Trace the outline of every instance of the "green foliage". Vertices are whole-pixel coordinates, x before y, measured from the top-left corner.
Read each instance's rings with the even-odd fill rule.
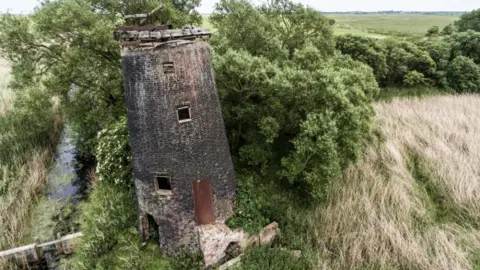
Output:
[[[177,270],[200,270],[204,269],[203,258],[202,254],[199,252],[193,253],[193,254],[185,250],[181,250],[179,254],[174,258],[170,260],[170,268],[168,269]]]
[[[97,160],[97,174],[100,181],[104,181],[110,184],[131,184],[132,173],[131,156],[126,117],[121,117],[119,120],[107,126],[98,133],[98,141],[95,153]]]
[[[418,72],[414,70],[409,72],[405,75],[404,80],[403,79],[405,85],[410,87],[415,86],[423,85],[427,84],[427,82],[423,74]]]
[[[152,19],[152,23],[165,23],[169,22],[178,27],[186,23],[201,23],[201,16],[193,9],[200,5],[199,0],[159,0],[137,1],[87,0],[62,0],[58,1],[46,1],[30,16],[5,15],[0,18],[0,50],[12,63],[13,86],[18,89],[42,83],[54,95],[59,95],[62,99],[63,108],[73,129],[78,136],[78,144],[83,152],[92,153],[95,148],[97,132],[107,124],[125,115],[123,99],[121,63],[118,45],[111,37],[116,25],[135,22],[126,22],[124,15],[139,13],[147,13],[163,3],[163,7]],[[72,97],[68,98],[69,89],[74,89]]]
[[[405,41],[387,40],[385,43],[387,63],[388,63],[388,73],[386,77],[386,81],[382,84],[391,86],[404,84],[404,79],[409,72],[414,71],[423,74],[424,77],[432,77],[436,71],[436,65],[434,61],[427,52],[423,50],[415,44]]]
[[[100,182],[93,190],[90,195],[89,200],[81,206],[81,230],[84,234],[81,245],[75,254],[72,266],[76,269],[95,269],[107,267],[110,259],[108,255],[119,243],[119,236],[127,232],[136,223],[135,206],[135,199],[133,191],[120,185],[112,185],[106,182]]]
[[[94,188],[90,194],[89,200],[81,205],[81,230],[84,235],[73,257],[65,262],[64,267],[66,269],[168,269],[168,263],[162,256],[156,244],[143,247],[140,246],[136,224],[137,219],[135,209],[135,195],[132,187],[120,185],[112,185],[107,182],[99,182]]]
[[[453,34],[456,30],[453,24],[449,24],[445,26],[442,30],[440,34],[443,35],[449,35]]]
[[[0,138],[0,165],[20,164],[24,164],[31,155],[35,149],[41,149],[47,147],[52,147],[56,144],[59,134],[59,122],[55,120],[59,113],[58,108],[55,107],[51,100],[43,91],[35,89],[26,90],[22,95],[17,96],[13,110],[8,111],[5,115],[0,117],[0,127],[1,131]]]
[[[226,222],[230,228],[242,228],[246,231],[252,233],[256,233],[262,230],[269,222],[268,218],[264,217],[261,212],[263,207],[262,202],[266,199],[262,193],[257,191],[259,190],[258,185],[260,181],[255,175],[243,175],[241,174],[237,176],[238,187],[237,185],[237,192],[235,200],[235,215]]]
[[[265,174],[273,167],[283,164],[284,168],[282,175],[290,179],[292,183],[305,184],[305,192],[317,198],[321,197],[321,187],[316,186],[330,181],[348,161],[355,160],[359,155],[363,136],[369,132],[370,122],[373,112],[370,103],[378,88],[370,68],[345,56],[335,56],[326,61],[322,61],[322,56],[316,48],[310,47],[297,51],[294,58],[283,63],[283,68],[263,57],[254,57],[245,52],[228,51],[222,55],[217,54],[214,59],[218,87],[222,98],[225,120],[229,135],[238,164]],[[334,129],[322,130],[326,127]]]
[[[463,56],[458,56],[451,62],[448,68],[447,74],[447,78],[450,86],[458,92],[480,92],[480,67],[474,63],[471,59]]]
[[[383,80],[388,71],[385,52],[384,48],[380,45],[378,41],[374,39],[366,37],[351,35],[343,35],[336,38],[336,47],[342,54],[346,54],[350,56],[355,60],[359,61],[368,65],[373,69],[376,78],[378,82]]]
[[[452,58],[458,56],[465,56],[471,58],[475,63],[480,64],[480,32],[470,30],[466,30],[468,31],[453,34],[446,39],[446,42],[450,43],[452,50]]]
[[[440,30],[438,26],[433,26],[427,30],[427,32],[426,36],[432,37],[433,36],[438,36],[440,34]]]
[[[214,13],[210,16],[210,21],[217,31],[217,39],[213,41],[217,51],[224,52],[226,48],[237,50],[245,50],[254,56],[264,56],[270,60],[291,58],[296,50],[308,45],[312,45],[318,48],[322,55],[327,55],[333,53],[334,45],[332,32],[329,20],[319,12],[287,0],[280,0],[270,1],[265,5],[259,8],[254,7],[247,1],[221,0],[215,7]]]
[[[470,12],[466,13],[464,13],[460,18],[460,19],[455,22],[455,26],[459,29],[457,30],[462,32],[469,30],[480,31],[480,9],[477,9]]]
[[[260,269],[265,270],[305,270],[313,268],[306,259],[302,257],[298,258],[293,255],[291,251],[285,249],[277,248],[268,248],[254,247],[247,250],[242,258],[241,266],[234,269],[243,270],[256,270]]]

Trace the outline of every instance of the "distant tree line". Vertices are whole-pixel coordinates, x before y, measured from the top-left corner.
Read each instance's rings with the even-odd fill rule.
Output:
[[[389,39],[385,40],[378,40],[366,37],[348,35],[336,37],[336,47],[340,52],[368,65],[372,68],[380,87],[395,87],[434,86],[443,89],[458,92],[480,92],[480,86],[480,41],[480,10],[475,10],[462,16],[453,24],[447,25],[442,31],[436,26],[430,28],[426,34],[427,38],[410,41]]]

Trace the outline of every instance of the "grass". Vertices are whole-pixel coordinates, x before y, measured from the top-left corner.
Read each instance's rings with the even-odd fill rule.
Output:
[[[333,30],[334,34],[337,35],[344,35],[349,34],[367,37],[379,39],[383,39],[387,38],[387,36],[378,34],[370,33],[369,32],[355,29],[350,29],[338,27],[334,27]]]
[[[0,58],[0,116],[4,115],[7,111],[11,109],[13,105],[13,97],[14,95],[12,91],[8,88],[8,84],[10,77],[10,70],[7,61],[4,60]]]
[[[317,207],[311,226],[318,251],[319,268],[334,269],[359,269],[365,267],[379,269],[473,269],[478,268],[478,251],[480,247],[480,166],[480,139],[477,135],[480,129],[476,116],[480,113],[480,97],[473,95],[428,97],[421,99],[396,99],[390,102],[380,102],[376,104],[377,120],[383,139],[378,145],[368,147],[362,160],[345,171],[342,178],[335,182],[325,204]]]
[[[337,28],[349,29],[364,33],[373,33],[383,35],[398,35],[402,36],[409,35],[424,35],[430,27],[435,26],[442,28],[458,19],[459,15],[442,15],[412,14],[328,14],[327,17],[335,19]]]
[[[0,250],[12,248],[20,245],[23,239],[28,233],[30,218],[35,205],[43,192],[43,187],[45,183],[49,165],[54,152],[61,128],[61,119],[59,115],[58,106],[51,99],[46,97],[40,89],[26,89],[22,97],[16,99],[7,86],[9,69],[5,61],[0,60],[1,74],[3,84],[0,93],[0,179],[0,232]]]

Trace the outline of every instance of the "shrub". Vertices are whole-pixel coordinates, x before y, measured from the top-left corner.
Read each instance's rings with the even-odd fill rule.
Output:
[[[465,31],[469,30],[480,31],[480,9],[477,9],[470,12],[465,13],[461,16],[459,20],[458,20],[454,23],[456,27],[457,27],[459,31]]]
[[[440,30],[438,26],[433,26],[427,30],[427,32],[426,36],[430,36],[428,37],[434,36],[438,36],[440,32]]]
[[[260,269],[265,270],[303,270],[312,269],[312,265],[310,265],[306,259],[302,257],[298,258],[293,255],[291,251],[285,249],[277,248],[261,248],[257,247],[255,248],[251,248],[247,250],[242,258],[242,263],[238,270],[256,270]]]
[[[386,53],[388,68],[388,73],[386,77],[386,81],[383,85],[395,86],[396,85],[403,85],[405,76],[411,71],[415,71],[424,75],[424,77],[429,78],[433,77],[436,71],[436,65],[434,61],[427,52],[411,42],[391,40],[387,40],[385,43]]]
[[[372,114],[371,102],[378,89],[371,68],[346,56],[335,56],[324,61],[316,48],[310,47],[297,51],[293,59],[283,63],[283,68],[265,58],[252,56],[245,52],[228,51],[221,55],[215,55],[214,62],[216,77],[224,108],[227,128],[238,167],[264,174],[275,172],[282,165],[281,176],[288,178],[293,185],[300,185],[304,190],[304,194],[319,198],[323,195],[324,186],[340,173],[341,168],[360,155],[363,136],[369,133]],[[237,85],[237,91],[231,90],[230,85]]]
[[[445,26],[442,30],[440,34],[443,35],[449,35],[454,34],[452,33],[456,30],[454,26],[455,25],[449,24]]]
[[[413,86],[424,85],[427,83],[423,74],[416,71],[410,71],[410,72],[406,74],[403,81],[406,86]]]
[[[235,215],[228,220],[228,226],[232,228],[242,228],[246,231],[252,233],[256,233],[260,231],[268,224],[269,220],[262,215],[261,211],[263,206],[262,202],[265,194],[257,191],[261,190],[258,186],[260,183],[260,179],[256,178],[255,175],[237,175],[237,180],[238,184],[237,188],[237,192],[235,200]]]
[[[128,132],[126,121],[126,117],[121,117],[120,120],[110,124],[100,131],[98,135],[98,141],[95,153],[98,163],[96,172],[99,178],[99,181],[104,181],[110,184],[131,184],[132,173],[131,156]]]
[[[465,32],[455,33],[448,37],[445,41],[450,43],[452,50],[452,57],[461,56],[465,56],[471,58],[475,63],[480,64],[480,33],[472,30],[468,30]]]
[[[106,182],[100,182],[91,193],[88,201],[81,205],[81,230],[84,235],[80,246],[74,256],[70,266],[76,269],[91,269],[108,268],[109,261],[111,260],[109,256],[120,242],[118,238],[124,234],[136,224],[135,203],[135,199],[134,192],[126,187],[118,185],[112,185]]]
[[[342,35],[336,38],[336,47],[342,54],[346,54],[350,56],[355,60],[359,61],[368,65],[373,69],[376,78],[378,82],[382,81],[387,73],[388,72],[386,60],[385,51],[382,46],[379,45],[378,41],[371,38],[351,35]]]
[[[458,56],[451,62],[448,68],[447,75],[448,82],[450,86],[458,92],[480,92],[480,67],[474,63],[471,59],[463,56]]]

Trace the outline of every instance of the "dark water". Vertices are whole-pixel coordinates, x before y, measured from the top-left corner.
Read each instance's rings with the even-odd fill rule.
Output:
[[[53,233],[52,237],[55,238],[57,234],[64,235],[79,231],[78,209],[78,203],[87,197],[86,193],[88,182],[88,171],[95,166],[92,159],[80,154],[75,147],[75,142],[72,130],[67,125],[63,131],[57,150],[53,166],[50,170],[47,177],[47,184],[45,190],[45,194],[48,200],[58,202],[61,207],[56,209],[52,216],[55,225],[52,229]],[[50,252],[46,252],[45,257],[42,261],[33,267],[33,269],[59,269],[59,263],[64,256],[60,256],[53,250]]]
[[[48,175],[48,181],[46,193],[47,197],[51,199],[70,200],[77,201],[77,195],[79,195],[80,189],[80,182],[83,182],[76,170],[78,167],[78,162],[76,158],[76,150],[72,136],[72,132],[70,128],[66,126],[61,137],[60,143],[57,148],[54,165]]]

